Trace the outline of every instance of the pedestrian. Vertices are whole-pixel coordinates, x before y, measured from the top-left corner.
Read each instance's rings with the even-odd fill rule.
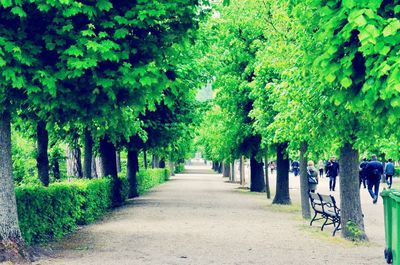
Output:
[[[363,184],[364,189],[366,189],[366,181],[367,177],[366,174],[366,170],[365,170],[368,163],[367,159],[365,158],[363,158],[363,159],[359,166],[359,179],[360,183],[359,184],[359,188],[361,188],[361,184]]]
[[[292,170],[294,174],[294,176],[298,176],[299,172],[299,169],[300,165],[298,161],[296,160],[295,159],[292,163]]]
[[[309,191],[314,193],[317,187],[318,183],[318,175],[317,171],[314,166],[314,162],[312,161],[308,161],[307,166],[308,185]]]
[[[326,166],[327,172],[327,177],[329,177],[329,187],[330,191],[335,191],[336,181],[336,179],[339,174],[339,164],[336,160],[336,156],[332,156],[330,160],[328,162]]]
[[[318,164],[319,170],[319,177],[323,178],[321,177],[323,177],[324,169],[324,164],[323,160],[319,160]]]
[[[273,160],[272,162],[271,160],[270,165],[271,174],[273,174],[275,169],[275,164]]]
[[[368,163],[365,170],[366,170],[368,189],[369,192],[374,204],[377,202],[378,198],[380,180],[382,175],[384,171],[383,168],[383,164],[379,161],[378,160],[376,155],[372,155],[371,157],[371,161],[369,162]]]
[[[389,190],[391,188],[392,184],[392,178],[395,174],[395,167],[391,158],[390,160],[389,158],[388,162],[385,167],[385,174],[386,182],[388,186]]]

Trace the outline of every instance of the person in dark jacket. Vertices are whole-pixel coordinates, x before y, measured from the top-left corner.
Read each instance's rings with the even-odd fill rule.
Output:
[[[336,181],[336,179],[339,174],[339,164],[336,160],[336,157],[333,156],[328,162],[326,166],[327,177],[329,177],[329,187],[330,191],[335,191]]]
[[[363,159],[359,166],[359,177],[360,181],[359,186],[361,189],[361,184],[363,184],[364,190],[366,187],[366,181],[367,177],[366,176],[366,172],[365,170],[368,163],[367,159],[365,158],[363,158]]]
[[[385,172],[386,182],[388,186],[389,190],[391,188],[392,184],[392,178],[395,174],[395,167],[392,161],[392,159],[389,159],[388,162],[385,167]]]
[[[383,166],[383,164],[379,161],[378,160],[376,155],[372,155],[371,160],[367,165],[365,170],[366,172],[368,186],[368,190],[373,200],[374,205],[377,202],[378,198],[380,180],[382,175],[384,171]]]
[[[293,161],[291,167],[292,165],[292,170],[294,174],[294,176],[298,176],[299,172],[300,165],[298,161],[296,160]]]

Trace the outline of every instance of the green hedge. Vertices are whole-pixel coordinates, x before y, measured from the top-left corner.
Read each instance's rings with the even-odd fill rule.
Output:
[[[75,230],[78,225],[89,224],[103,215],[112,205],[112,180],[108,178],[91,180],[75,180],[71,182],[52,183],[49,187],[26,185],[15,188],[19,218],[19,222],[22,234],[27,244],[38,243],[61,238],[66,234]],[[158,184],[167,181],[170,175],[168,169],[149,169],[138,172],[138,183],[139,193],[141,194]],[[121,195],[123,200],[126,200],[128,193],[128,182],[126,177],[121,177]]]
[[[48,241],[54,239],[58,239],[70,232],[75,230],[78,225],[91,223],[98,218],[103,215],[105,211],[111,207],[111,180],[107,178],[92,180],[77,180],[70,182],[64,182],[51,184],[48,188],[40,186],[22,186],[16,188],[16,194],[19,220],[21,231],[25,240],[28,244]],[[127,186],[126,181],[122,180],[123,186]],[[123,196],[126,198],[126,192],[122,191]]]
[[[183,172],[185,168],[184,169],[184,164],[180,163],[178,164],[176,164],[175,169],[175,173],[181,173]]]
[[[153,187],[168,180],[170,175],[170,173],[168,169],[146,169],[148,170],[139,171],[138,175],[137,176],[138,186],[138,190],[139,194],[142,194]]]

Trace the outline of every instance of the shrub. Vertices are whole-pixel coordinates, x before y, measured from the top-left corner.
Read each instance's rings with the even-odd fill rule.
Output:
[[[90,223],[102,216],[112,205],[111,191],[112,189],[111,180],[107,178],[92,180],[77,180],[70,182],[63,182],[51,184],[49,187],[35,186],[29,186],[27,185],[16,188],[16,195],[20,226],[22,234],[27,244],[42,242],[61,238],[66,234],[76,229],[77,225]],[[123,189],[121,192],[123,199],[126,199],[127,192]],[[123,186],[127,186],[125,181],[122,179]]]
[[[180,163],[178,164],[176,164],[175,168],[174,172],[175,170],[175,173],[179,173],[183,172],[185,168],[184,169],[184,164]]]
[[[168,180],[169,179],[170,173],[168,169],[149,169],[145,170],[140,170],[137,176],[138,186],[138,190],[139,194],[142,194],[158,184],[162,183]]]

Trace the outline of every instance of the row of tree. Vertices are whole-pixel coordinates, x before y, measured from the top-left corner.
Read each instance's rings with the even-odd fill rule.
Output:
[[[358,173],[359,153],[366,155],[373,153],[399,158],[398,147],[399,138],[397,117],[400,107],[400,66],[398,57],[400,34],[400,10],[395,1],[342,1],[330,0],[282,1],[257,0],[253,1],[230,1],[228,6],[217,5],[212,18],[202,25],[201,31],[204,37],[211,40],[204,50],[209,60],[205,66],[217,92],[213,107],[209,111],[199,132],[199,142],[203,147],[208,159],[228,163],[244,155],[250,158],[251,168],[261,168],[263,156],[272,157],[277,160],[277,179],[274,203],[286,204],[290,203],[288,179],[289,157],[300,158],[301,168],[305,170],[307,159],[319,159],[336,154],[340,156],[341,168],[340,194],[344,237],[366,239],[358,186]],[[305,219],[310,217],[306,172],[302,169],[301,177],[302,212]],[[265,191],[263,171],[255,169],[251,173],[251,191]]]
[[[121,203],[116,158],[117,150],[127,150],[127,175],[129,183],[129,197],[137,196],[136,175],[138,168],[138,153],[150,151],[162,165],[164,160],[175,161],[185,158],[193,138],[192,125],[196,118],[195,88],[199,85],[197,69],[189,66],[193,52],[191,47],[196,36],[196,28],[206,10],[200,1],[186,0],[162,1],[153,2],[144,0],[130,1],[101,0],[97,1],[51,0],[35,1],[0,1],[0,227],[0,243],[5,249],[16,246],[23,248],[23,242],[18,225],[17,209],[14,192],[11,151],[11,124],[22,134],[37,140],[37,170],[39,178],[44,186],[50,185],[48,148],[59,142],[68,143],[73,154],[79,142],[83,142],[84,150],[82,177],[91,178],[94,153],[101,157],[101,170],[103,175],[112,177],[114,185],[114,205]]]

